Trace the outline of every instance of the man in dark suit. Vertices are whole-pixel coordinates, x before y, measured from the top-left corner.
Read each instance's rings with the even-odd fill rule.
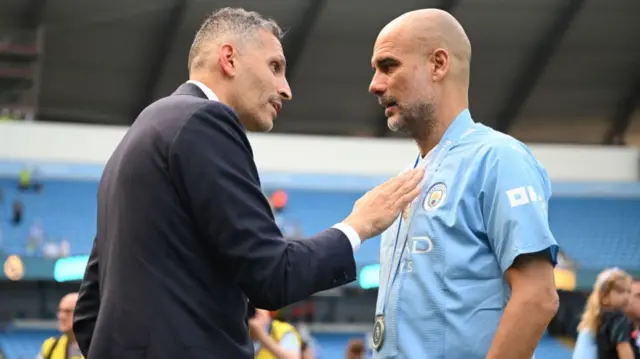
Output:
[[[75,311],[74,331],[83,354],[89,359],[180,358],[253,358],[253,346],[247,329],[247,299],[258,308],[274,310],[303,299],[316,292],[343,285],[355,279],[354,253],[362,240],[375,236],[388,227],[400,213],[418,194],[423,171],[409,171],[364,194],[344,221],[310,238],[299,240],[284,240],[262,191],[250,144],[244,130],[269,132],[283,101],[291,99],[291,92],[285,77],[285,60],[280,42],[282,33],[276,23],[253,12],[226,8],[211,15],[198,31],[189,56],[190,81],[179,87],[175,93],[152,104],[141,113],[107,162],[98,190],[98,219],[97,232]]]

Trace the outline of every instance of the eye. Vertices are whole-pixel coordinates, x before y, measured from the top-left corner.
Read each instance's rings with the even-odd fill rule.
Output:
[[[379,71],[385,74],[389,74],[399,67],[400,63],[396,60],[391,58],[385,58],[378,60],[376,64]]]
[[[272,62],[271,64],[271,68],[274,73],[280,73],[282,69],[282,65],[280,63],[276,62]]]
[[[380,67],[380,71],[387,74],[392,72],[397,68],[397,64],[393,63],[382,63]]]

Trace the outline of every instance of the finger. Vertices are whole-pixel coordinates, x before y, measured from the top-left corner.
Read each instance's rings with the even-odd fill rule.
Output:
[[[419,168],[412,170],[409,178],[403,183],[401,187],[398,188],[398,195],[402,195],[405,193],[412,191],[415,187],[419,186],[423,178],[425,173],[424,169]]]
[[[421,187],[419,186],[408,192],[399,197],[399,201],[397,202],[398,210],[400,211],[410,204],[412,202],[420,195],[421,191]]]
[[[412,177],[412,170],[409,170],[391,178],[384,183],[380,188],[388,192],[392,193],[396,191],[407,181]]]
[[[424,176],[424,170],[421,170],[414,173],[412,178],[409,180],[400,188],[392,195],[395,200],[395,205],[403,208],[414,199],[418,195],[412,196],[415,191],[419,194],[422,188],[421,184]],[[405,198],[407,194],[412,199],[405,203],[404,197]]]
[[[400,174],[395,176],[381,184],[376,187],[369,192],[376,196],[382,194],[391,197],[392,201],[396,200],[398,195],[400,194],[396,194],[401,188],[405,184],[410,181],[416,176],[420,178],[424,173],[424,169],[417,168],[415,169],[407,170]]]

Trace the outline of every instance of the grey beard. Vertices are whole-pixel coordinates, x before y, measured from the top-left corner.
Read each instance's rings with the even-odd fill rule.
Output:
[[[398,121],[394,124],[389,124],[389,129],[394,132],[401,132],[411,134],[413,138],[428,136],[432,133],[435,126],[435,104],[431,103],[419,103],[403,109],[405,110],[400,115],[400,121]]]

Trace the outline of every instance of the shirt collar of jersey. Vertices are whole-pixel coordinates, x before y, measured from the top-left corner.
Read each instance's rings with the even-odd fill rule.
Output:
[[[467,130],[474,124],[474,122],[468,109],[464,109],[463,111],[458,114],[454,120],[447,129],[443,135],[439,145],[445,141],[455,142],[462,137],[466,135]]]
[[[204,93],[209,100],[214,101],[219,101],[219,99],[213,91],[201,82],[194,80],[190,80],[186,82],[197,86]]]
[[[469,110],[465,108],[462,112],[457,115],[445,132],[437,146],[431,149],[425,156],[421,158],[417,161],[416,166],[423,165],[430,156],[435,152],[436,148],[441,147],[445,141],[455,142],[462,137],[466,135],[467,131],[474,123]]]

